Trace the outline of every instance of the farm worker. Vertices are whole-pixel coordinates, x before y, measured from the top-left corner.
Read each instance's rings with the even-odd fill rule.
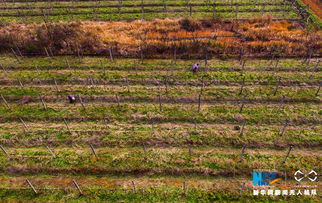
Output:
[[[192,71],[194,72],[192,73],[196,73],[197,72],[199,68],[199,64],[194,64],[193,67]]]
[[[76,100],[74,96],[72,95],[68,95],[68,97],[70,104],[72,104],[76,102]]]

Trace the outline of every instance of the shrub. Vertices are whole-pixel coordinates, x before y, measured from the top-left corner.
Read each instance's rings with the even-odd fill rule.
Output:
[[[41,26],[36,28],[36,40],[38,44],[38,46],[45,47],[51,47],[54,51],[59,51],[65,48],[69,45],[73,45],[75,40],[79,37],[81,31],[80,28],[80,24],[73,23],[66,25],[68,24],[56,24],[50,23],[52,24],[44,24]]]
[[[45,24],[37,28],[36,29],[36,42],[39,47],[50,47],[54,52],[59,53],[65,53],[69,51],[76,53],[79,51],[84,52],[92,52],[101,47],[101,43],[97,35],[87,32],[82,29],[81,23],[77,22],[71,23],[53,23],[45,25]]]
[[[1,33],[0,34],[0,51],[4,51],[11,50],[9,49],[13,46],[14,36],[7,32],[3,32]]]
[[[198,30],[201,28],[200,23],[194,20],[186,18],[183,19],[179,21],[180,27],[180,28],[185,30],[191,32]]]

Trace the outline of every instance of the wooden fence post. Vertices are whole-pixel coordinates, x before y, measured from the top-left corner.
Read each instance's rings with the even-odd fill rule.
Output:
[[[143,0],[141,0],[141,10],[142,14],[141,17],[143,21],[144,19],[144,7]]]
[[[120,100],[117,94],[115,96],[116,101],[118,105],[119,108],[120,105]]]
[[[183,187],[183,194],[186,195],[187,190],[187,186],[185,180],[183,183],[182,189]]]
[[[212,11],[213,18],[215,18],[216,2],[216,0],[214,0],[213,4]]]
[[[278,106],[278,112],[280,112],[285,99],[285,98],[284,94],[283,97],[282,97]]]
[[[173,60],[174,64],[176,64],[177,54],[177,48],[175,43],[174,47],[173,56]]]
[[[174,63],[175,62],[171,61],[170,72],[171,72],[171,76],[173,76],[174,72],[173,74],[174,70]],[[153,70],[152,69],[152,71],[153,71]]]
[[[45,110],[47,110],[47,106],[44,101],[42,96],[40,96],[40,99]]]
[[[68,125],[68,124],[65,118],[63,118],[64,123],[70,134],[72,134],[71,130]]]
[[[240,194],[242,195],[244,191],[245,187],[245,183],[244,181],[241,185],[241,189]]]
[[[0,148],[3,152],[4,153],[9,157],[9,153],[3,148],[4,147],[0,145]]]
[[[138,61],[137,64],[135,60],[134,62],[135,72],[136,75],[138,75],[138,66],[140,65]]]
[[[236,8],[236,19],[238,19],[238,18],[239,6],[238,8],[239,5],[237,3]]]
[[[276,86],[274,92],[274,96],[276,96],[279,86],[281,78],[278,78],[280,79],[276,82]]]
[[[128,79],[128,77],[126,77],[126,83],[128,92],[130,92],[130,87]]]
[[[20,56],[23,57],[22,53],[17,45],[16,48]]]
[[[164,77],[165,89],[165,93],[168,94],[168,77],[166,76]]]
[[[4,102],[6,107],[8,108],[6,109],[10,109],[10,107],[8,103],[5,98],[4,98],[2,94],[1,93],[1,97]]]
[[[198,99],[198,112],[200,112],[201,108],[201,94],[199,94]]]
[[[197,130],[197,121],[195,117],[194,120],[194,129]]]
[[[243,92],[243,91],[245,83],[245,77],[243,77],[242,84],[239,94],[240,96]]]
[[[244,54],[244,50],[242,47],[239,51],[239,60],[241,65],[242,65],[244,61],[243,58],[243,57],[245,53]]]
[[[20,62],[21,64],[21,61],[15,52],[13,48],[11,48],[11,50],[15,57],[19,64]]]
[[[18,80],[18,81],[21,88],[25,87],[24,86],[21,80],[20,79],[19,77]]]
[[[113,62],[113,58],[112,49],[110,46],[109,50],[110,60],[110,62]]]
[[[44,49],[46,54],[48,58],[52,58],[51,57],[46,47]]]
[[[204,72],[208,71],[207,70],[208,60],[208,49],[206,45],[205,47],[205,63]]]
[[[275,72],[277,72],[277,68],[279,63],[279,59],[277,59],[276,62],[274,69]]]
[[[96,153],[94,148],[92,144],[90,144],[90,147],[92,152],[95,156],[97,160],[99,159],[97,154]]]
[[[188,152],[190,157],[192,157],[192,147],[190,143],[188,146]]]
[[[51,48],[49,46],[48,48],[49,52],[52,57],[54,57],[54,55]]]
[[[151,124],[151,134],[155,133],[154,132],[154,122],[153,118],[150,118]]]
[[[144,159],[147,160],[147,150],[145,144],[142,145],[144,154]]]
[[[50,146],[46,146],[47,149],[54,158],[56,157],[55,153],[48,147]]]
[[[108,119],[108,118],[104,118],[104,120],[103,121],[106,128],[108,131],[109,127],[107,123]]]
[[[28,129],[28,127],[22,118],[19,118],[23,125],[25,131],[29,130]]]
[[[309,63],[313,54],[313,52],[314,52],[312,48],[311,47],[308,51],[307,56],[305,60],[305,62]]]
[[[167,3],[166,5],[165,0],[163,0],[164,13],[165,12],[167,12]]]
[[[71,69],[70,64],[67,57],[65,57],[65,60],[67,65],[69,69]]]
[[[77,43],[77,50],[78,62],[81,63],[81,56],[79,46]]]
[[[283,161],[283,165],[284,164],[289,156],[291,151],[294,147],[291,145],[289,148],[289,149],[286,156],[285,157]]]
[[[240,136],[243,136],[245,125],[246,125],[247,119],[244,119],[244,121],[242,127],[240,131]]]
[[[272,65],[275,60],[275,54],[272,50],[271,53],[272,56],[270,60],[270,64],[268,65]]]
[[[76,181],[76,180],[73,179],[72,181],[75,186],[81,195],[83,194],[83,193],[80,187]]]
[[[200,95],[202,95],[205,88],[204,76],[203,78],[202,76],[202,85],[200,91]]]
[[[7,75],[8,74],[4,66],[0,65],[5,75]]]
[[[84,111],[86,111],[85,105],[82,100],[79,94],[78,97],[81,104]]]
[[[92,77],[89,78],[90,80],[92,88],[95,84],[94,83],[94,81]]]
[[[93,14],[93,21],[96,21],[97,19],[97,11],[98,1],[96,0],[95,2],[95,6],[94,4],[92,12]]]
[[[56,90],[57,95],[59,92],[59,90],[56,79],[54,77],[54,82]]]
[[[241,64],[241,76],[244,72],[246,62],[246,59],[242,61]]]
[[[240,157],[240,163],[242,160],[245,152],[246,146],[246,144],[244,144],[242,148],[242,149]]]
[[[319,84],[319,86],[316,92],[315,96],[317,97],[319,94],[321,88],[321,84]]]
[[[158,96],[159,106],[159,110],[161,113],[162,109],[162,103],[160,94]]]
[[[35,67],[36,71],[37,69],[37,74],[40,75],[40,72],[37,65]],[[40,79],[39,82],[40,84]]]
[[[102,71],[103,69],[104,77],[106,73],[106,69],[102,62],[101,58],[99,61],[100,61],[100,64]]]
[[[136,186],[134,181],[132,179],[131,183],[132,183],[133,192],[136,193]]]
[[[284,125],[279,134],[281,135],[279,136],[283,136],[286,128],[289,122],[288,118],[287,120],[286,118]]]
[[[32,184],[27,178],[26,180],[27,184],[31,187],[35,194],[38,194],[37,190],[35,188]]]
[[[140,48],[140,52],[141,64],[143,64],[144,58],[143,49],[141,45]]]
[[[317,72],[318,67],[321,61],[319,60],[315,65],[313,69],[313,72]]]
[[[118,10],[118,18],[120,21],[121,16],[121,12],[122,2],[121,0],[118,0],[118,8],[117,6]]]
[[[241,105],[239,113],[243,113],[242,112],[244,108],[245,102],[245,95],[242,100],[242,105]]]

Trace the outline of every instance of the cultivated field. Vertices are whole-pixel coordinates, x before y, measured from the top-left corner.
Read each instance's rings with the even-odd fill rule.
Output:
[[[134,59],[116,59],[112,62],[108,58],[98,57],[85,57],[80,60],[76,57],[32,58],[20,58],[20,64],[14,58],[2,57],[1,62],[3,68],[1,84],[1,94],[8,104],[1,107],[1,141],[9,155],[1,154],[1,164],[3,188],[13,187],[14,190],[2,189],[1,198],[26,198],[44,200],[56,200],[65,194],[71,199],[101,198],[110,200],[151,198],[160,201],[176,201],[183,197],[189,200],[215,200],[219,198],[251,198],[250,174],[254,168],[273,168],[283,171],[288,171],[287,178],[292,179],[292,171],[298,168],[305,169],[321,169],[320,153],[321,133],[321,108],[319,92],[321,73],[321,67],[314,58],[308,64],[298,59],[281,59],[276,68],[271,60],[250,59],[242,66],[238,60],[209,60],[206,68],[196,75],[192,75],[189,68],[195,61],[177,60],[175,66],[171,60],[145,60],[141,63]],[[24,182],[27,177],[42,193],[36,197]],[[77,95],[78,103],[75,105],[67,103],[66,94]],[[78,191],[72,184],[73,178],[78,181],[85,196],[77,196]],[[295,146],[284,164],[283,163],[290,145]],[[246,182],[244,195],[239,196],[242,182]],[[170,194],[165,197],[158,196],[165,192]],[[55,157],[45,147],[52,149]],[[91,149],[90,144],[94,148],[96,156]],[[242,146],[246,147],[242,155]],[[20,188],[27,188],[15,193]],[[116,189],[116,193],[109,191]]]
[[[141,0],[130,1],[128,0],[120,0],[98,1],[88,0],[74,1],[70,0],[58,1],[41,0],[43,1],[26,0],[4,0],[1,7],[1,14],[0,18],[3,23],[27,23],[49,21],[57,21],[62,20],[66,21],[77,20],[96,20],[94,21],[119,20],[150,19],[161,18],[193,17],[198,18],[210,17],[223,18],[231,18],[244,19],[258,17],[269,12],[275,18],[297,20],[301,18],[291,1],[275,0],[261,0],[257,1],[237,0],[217,0],[215,1],[209,0]]]
[[[3,0],[0,4],[0,172],[0,201],[56,201],[165,202],[264,202],[276,200],[286,202],[321,202],[321,182],[295,182],[293,173],[298,170],[322,172],[322,136],[321,84],[322,74],[321,51],[322,41],[321,20],[296,1],[247,1],[243,0],[189,1],[160,0],[60,1]],[[318,193],[314,196],[301,195],[253,196],[252,173],[255,169],[275,169],[282,179],[273,186],[290,190],[300,188],[317,187]],[[75,95],[76,104],[70,104],[66,95]],[[191,67],[196,63],[200,64],[198,72],[192,74]]]

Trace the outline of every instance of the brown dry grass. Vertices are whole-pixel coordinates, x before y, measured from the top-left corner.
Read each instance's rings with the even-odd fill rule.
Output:
[[[11,52],[11,48],[19,49],[25,54],[37,53],[38,54],[46,54],[44,48],[50,49],[55,54],[75,54],[79,53],[92,54],[108,54],[109,47],[112,47],[114,53],[122,56],[139,56],[140,48],[142,46],[145,57],[171,57],[173,52],[173,46],[177,46],[177,55],[183,58],[189,55],[198,54],[202,55],[206,44],[211,55],[238,55],[242,48],[247,55],[260,56],[269,56],[274,52],[280,55],[295,55],[300,56],[306,54],[309,49],[314,49],[316,53],[320,53],[322,45],[322,38],[321,31],[312,31],[308,32],[295,23],[283,21],[272,21],[271,16],[261,18],[251,19],[246,22],[224,22],[216,20],[188,20],[194,27],[193,31],[189,31],[186,24],[182,23],[182,19],[172,20],[168,19],[148,21],[118,22],[93,22],[89,21],[79,22],[21,25],[11,25],[0,28],[0,50],[3,54]],[[237,38],[233,37],[219,38],[210,41],[206,39],[175,41],[164,41],[155,39],[166,38],[199,37],[221,35],[235,35],[237,34],[241,36]]]

